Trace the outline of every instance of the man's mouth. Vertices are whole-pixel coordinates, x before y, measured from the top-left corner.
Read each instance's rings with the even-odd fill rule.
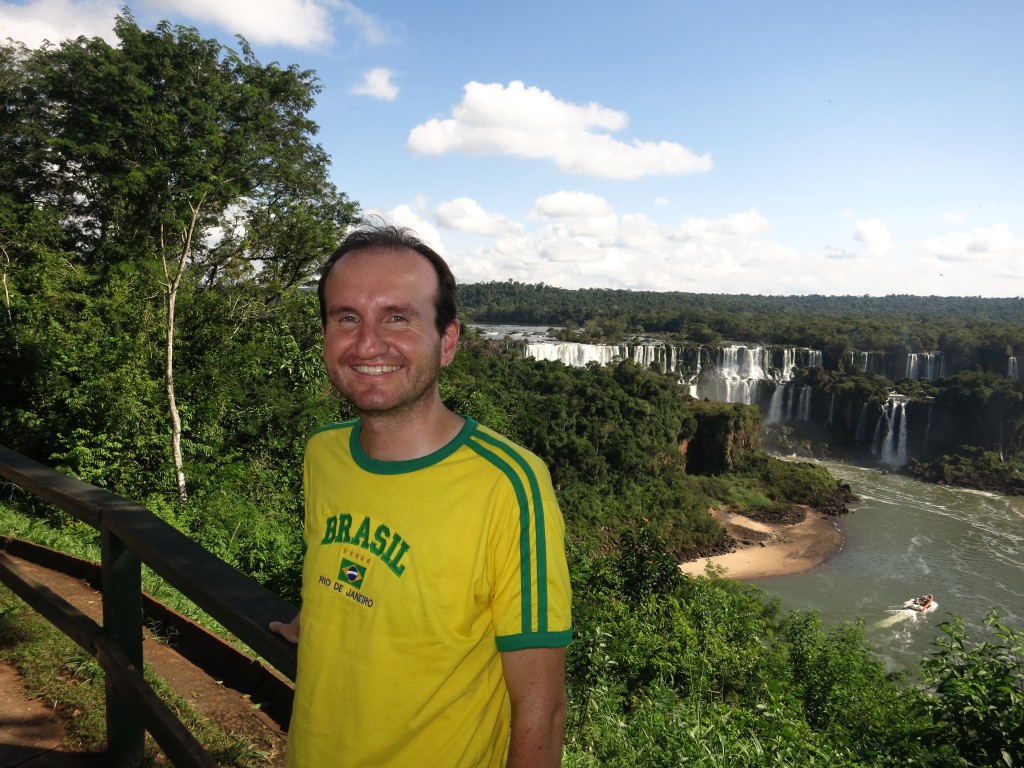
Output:
[[[386,374],[400,370],[401,366],[393,365],[377,365],[373,366],[363,365],[356,365],[351,367],[358,373],[365,375],[369,375],[373,376]]]

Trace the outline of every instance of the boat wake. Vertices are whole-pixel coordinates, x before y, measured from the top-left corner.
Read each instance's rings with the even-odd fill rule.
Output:
[[[887,610],[889,615],[872,625],[872,628],[882,628],[891,627],[902,622],[912,621],[916,622],[920,617],[937,609],[938,603],[930,595],[927,600],[923,598],[916,598],[909,600],[900,607]]]

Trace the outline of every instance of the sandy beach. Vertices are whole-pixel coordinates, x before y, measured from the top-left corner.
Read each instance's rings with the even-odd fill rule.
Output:
[[[683,563],[679,570],[688,575],[703,575],[709,562],[722,569],[725,577],[742,580],[750,580],[775,576],[803,573],[822,563],[842,548],[843,538],[835,522],[835,518],[805,507],[802,521],[791,523],[767,523],[758,521],[730,511],[712,510],[711,514],[723,526],[736,543],[736,550],[729,553]]]

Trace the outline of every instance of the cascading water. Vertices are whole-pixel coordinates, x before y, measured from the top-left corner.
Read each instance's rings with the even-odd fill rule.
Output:
[[[882,411],[875,429],[874,454],[883,464],[891,466],[904,466],[907,462],[907,444],[908,422],[904,400],[890,397]]]
[[[809,421],[810,417],[812,386],[803,386],[800,390],[796,418],[805,421]]]
[[[905,378],[912,379],[923,379],[932,381],[943,376],[944,368],[944,359],[941,352],[933,353],[911,353],[907,355],[905,374]]]
[[[755,345],[732,344],[715,349],[677,347],[670,344],[600,345],[569,342],[529,341],[523,345],[523,356],[543,360],[557,361],[569,366],[581,367],[593,362],[605,365],[628,359],[647,369],[656,364],[667,373],[675,373],[693,397],[733,403],[756,404],[760,402],[759,387],[764,380],[777,383],[773,399],[774,407],[769,409],[778,421],[805,418],[809,404],[801,405],[810,395],[801,391],[787,395],[784,385],[791,380],[796,368],[821,366],[822,351],[802,348],[772,348]],[[773,359],[781,364],[780,368],[773,366]]]
[[[858,417],[855,435],[855,441],[860,442],[865,439],[868,407],[867,403],[863,403]]]
[[[1007,377],[1012,381],[1017,382],[1021,381],[1020,371],[1019,371],[1017,358],[1014,356],[1010,356],[1008,360],[1008,368]]]
[[[524,345],[524,357],[532,357],[538,360],[551,360],[560,362],[568,366],[583,367],[592,362],[596,362],[602,365],[607,365],[626,356],[623,347],[611,345],[595,345],[567,342],[531,342]]]

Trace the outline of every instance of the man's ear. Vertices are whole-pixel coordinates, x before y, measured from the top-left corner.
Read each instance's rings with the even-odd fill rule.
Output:
[[[441,366],[444,367],[450,364],[453,360],[457,350],[461,327],[459,321],[456,319],[449,324],[442,336],[441,343]]]

